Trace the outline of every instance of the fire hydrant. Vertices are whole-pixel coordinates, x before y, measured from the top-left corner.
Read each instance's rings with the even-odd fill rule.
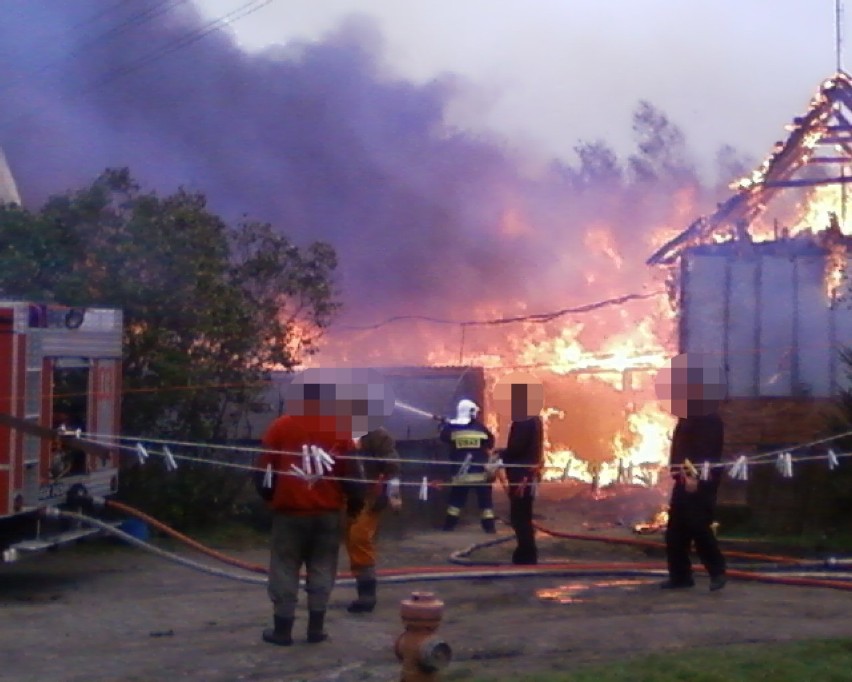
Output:
[[[440,624],[443,615],[444,603],[436,598],[432,592],[413,592],[410,598],[402,601],[400,611],[405,630],[396,641],[395,654],[402,663],[400,682],[437,682],[440,678],[440,671],[448,666],[452,655],[451,647],[435,634]]]

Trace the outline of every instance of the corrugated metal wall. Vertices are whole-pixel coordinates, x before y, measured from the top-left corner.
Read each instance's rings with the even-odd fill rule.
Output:
[[[839,347],[852,345],[852,307],[848,301],[831,304],[825,288],[826,257],[811,253],[801,254],[758,253],[740,257],[730,252],[707,253],[685,252],[682,262],[683,303],[680,333],[681,351],[701,353],[719,358],[726,368],[730,398],[740,397],[831,396],[846,382],[846,368],[838,359]]]

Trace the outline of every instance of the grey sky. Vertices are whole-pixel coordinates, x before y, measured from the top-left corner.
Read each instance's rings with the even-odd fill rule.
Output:
[[[729,143],[760,160],[768,153],[773,142],[785,136],[784,125],[803,111],[822,79],[834,73],[834,0],[486,0],[274,0],[272,4],[233,26],[245,49],[258,49],[269,44],[318,39],[354,12],[376,19],[385,40],[389,72],[421,82],[449,71],[468,83],[452,112],[456,124],[497,131],[516,147],[547,157],[572,158],[572,147],[578,139],[604,138],[622,151],[630,139],[630,114],[638,99],[648,99],[681,126],[701,163],[707,167],[720,143]],[[239,4],[234,0],[195,0],[210,17],[225,14]],[[852,7],[843,22],[852,42]]]

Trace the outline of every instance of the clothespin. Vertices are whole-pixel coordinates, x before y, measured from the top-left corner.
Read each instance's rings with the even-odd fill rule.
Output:
[[[303,472],[305,476],[310,477],[313,473],[311,463],[311,456],[309,447],[307,445],[303,445],[302,468]]]
[[[784,464],[785,462],[784,472],[784,476],[788,478],[793,478],[792,456],[790,452],[785,453],[785,457]]]
[[[565,466],[561,477],[561,481],[565,481],[568,479],[570,472],[572,461],[570,460],[569,459]]]
[[[736,459],[729,472],[732,478],[738,480],[748,480],[748,464],[747,459],[743,454]]]
[[[468,454],[465,459],[460,468],[458,474],[460,476],[467,474],[472,460],[472,455]]]
[[[531,495],[534,499],[536,497],[539,483],[537,479],[534,479],[531,485]]]
[[[178,467],[176,461],[173,455],[168,446],[164,446],[163,450],[164,458],[165,456],[166,466],[168,471],[175,471]]]
[[[264,475],[263,484],[263,488],[272,488],[272,467],[271,463],[267,465],[266,470]]]
[[[149,455],[145,447],[141,443],[137,443],[135,447],[136,452],[139,459],[139,464],[144,464],[147,459],[148,459]]]
[[[75,437],[78,439],[80,438],[82,434],[82,430],[79,428],[77,428],[74,433]]]
[[[829,469],[833,470],[839,466],[838,458],[836,454],[833,449],[828,449],[828,461]]]
[[[777,455],[776,462],[776,467],[779,472],[783,475],[785,475],[786,466],[785,453],[782,452]]]
[[[736,480],[739,476],[739,471],[741,458],[738,457],[729,468],[728,472],[731,478]]]
[[[310,449],[311,455],[314,460],[314,468],[318,474],[322,474],[324,470],[329,473],[332,472],[335,461],[324,449],[315,446],[311,446]]]
[[[705,461],[702,466],[701,476],[701,480],[706,481],[710,479],[710,465],[709,461]]]
[[[428,481],[426,475],[422,479],[421,485],[419,491],[419,501],[428,501]]]

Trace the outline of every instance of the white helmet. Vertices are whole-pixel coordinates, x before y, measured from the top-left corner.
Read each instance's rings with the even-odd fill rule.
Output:
[[[467,399],[462,399],[457,406],[457,418],[450,420],[450,423],[463,425],[468,424],[479,414],[480,410],[479,406],[474,401]]]

